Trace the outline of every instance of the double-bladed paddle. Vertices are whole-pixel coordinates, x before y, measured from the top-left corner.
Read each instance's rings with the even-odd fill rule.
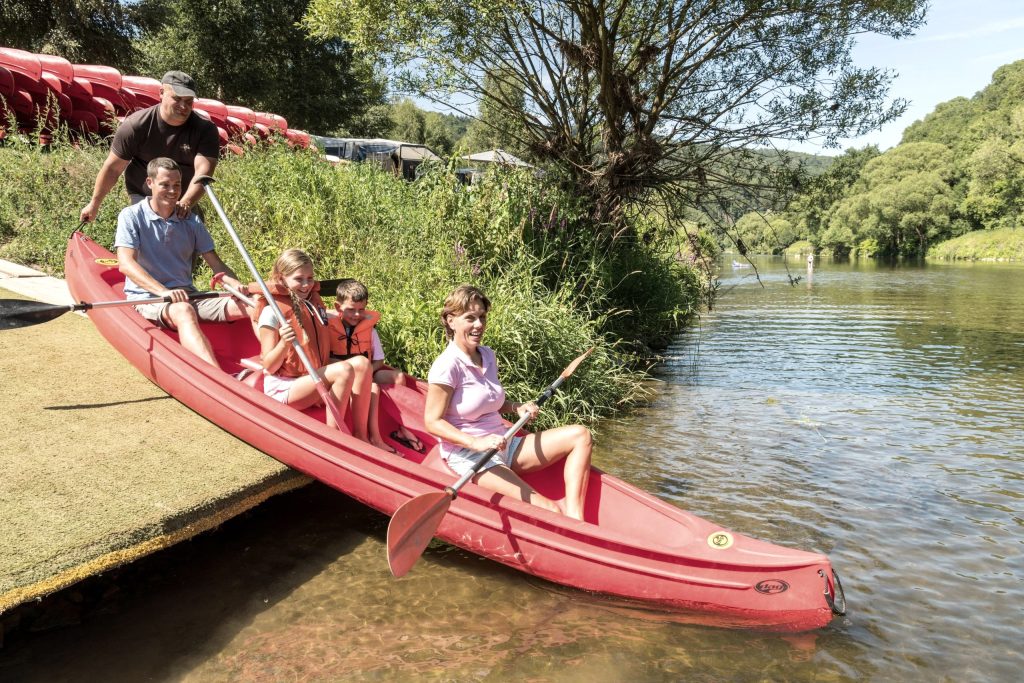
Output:
[[[447,487],[442,491],[423,494],[406,502],[393,515],[387,530],[387,559],[392,574],[397,577],[405,575],[415,564],[434,535],[451,504],[462,487],[479,472],[482,467],[498,450],[492,448],[482,453],[472,469],[461,477],[454,485]],[[547,401],[561,385],[593,351],[593,346],[569,364],[555,381],[544,390],[535,402],[540,405]],[[530,418],[528,414],[521,417],[504,435],[505,440],[511,439]]]
[[[226,214],[211,186],[214,180],[210,175],[195,176],[193,181],[202,184],[220,218],[236,247],[281,325],[286,324],[286,319]],[[297,337],[291,342],[309,376],[313,380],[317,391],[327,410],[331,415],[340,430],[343,424],[341,413],[323,379],[303,349],[300,341]]]
[[[94,309],[165,302],[169,303],[173,300],[169,296],[125,300],[117,300],[100,302],[59,305],[43,303],[31,300],[13,299],[0,299],[0,330],[15,329],[47,322],[69,312],[86,311]],[[190,301],[231,296],[229,292],[210,292],[191,294],[188,299]]]

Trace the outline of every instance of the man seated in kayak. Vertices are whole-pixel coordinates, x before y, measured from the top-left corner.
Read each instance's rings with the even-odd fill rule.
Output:
[[[482,291],[469,285],[461,285],[448,296],[440,316],[450,344],[434,362],[428,374],[429,383],[424,418],[426,429],[440,440],[440,451],[448,466],[460,476],[470,471],[483,451],[493,448],[499,450],[472,480],[480,486],[577,519],[582,519],[592,451],[591,432],[581,425],[564,426],[504,441],[505,427],[500,413],[536,416],[540,408],[533,402],[523,404],[508,400],[498,378],[495,354],[490,348],[481,344],[491,304]],[[521,478],[520,474],[540,470],[564,458],[564,511],[553,501],[541,495]]]
[[[331,359],[346,360],[356,356],[363,356],[370,360],[372,365],[372,382],[368,424],[370,435],[380,439],[378,417],[380,384],[406,385],[407,376],[402,371],[384,366],[385,355],[375,326],[380,318],[379,312],[367,310],[368,288],[361,282],[350,277],[339,281],[336,289],[335,310],[338,316],[330,316],[329,323],[331,334]],[[422,453],[423,445],[413,432],[401,425],[390,436],[394,440]]]
[[[309,256],[299,249],[288,249],[274,263],[267,285],[286,321],[280,323],[273,309],[261,294],[256,297],[257,304],[253,315],[256,322],[261,349],[261,360],[264,370],[264,394],[300,410],[322,402],[315,381],[309,374],[294,346],[297,338],[306,355],[326,385],[335,403],[338,415],[345,417],[351,399],[353,436],[386,450],[390,448],[378,435],[375,439],[367,430],[372,374],[369,358],[359,355],[343,361],[330,362],[330,335],[326,310],[319,294],[319,282],[315,280],[313,263]],[[332,428],[341,428],[329,409],[326,415],[327,425]]]
[[[177,202],[182,190],[182,174],[177,162],[165,157],[158,157],[148,163],[146,183],[151,193],[145,200],[123,209],[119,214],[114,243],[120,272],[125,275],[124,293],[129,300],[156,296],[172,298],[170,303],[141,304],[135,307],[146,318],[163,327],[177,331],[181,345],[212,365],[218,366],[212,347],[199,325],[199,320],[223,322],[247,318],[247,313],[241,304],[233,298],[218,298],[189,302],[188,295],[198,293],[191,280],[195,255],[200,255],[215,273],[224,273],[224,282],[235,287],[241,286],[234,274],[216,253],[213,240],[202,221],[192,213],[183,218],[177,215]]]

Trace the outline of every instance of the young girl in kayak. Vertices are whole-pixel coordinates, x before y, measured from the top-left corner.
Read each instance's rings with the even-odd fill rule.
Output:
[[[498,378],[494,351],[481,344],[491,303],[480,289],[462,284],[448,296],[440,316],[450,343],[430,368],[424,419],[426,429],[440,440],[440,453],[451,469],[461,476],[471,469],[482,452],[492,448],[499,449],[472,481],[483,487],[577,519],[583,519],[584,503],[591,458],[592,440],[589,430],[580,425],[564,426],[504,441],[505,428],[500,413],[536,416],[540,410],[535,402],[517,403],[507,399]],[[540,470],[564,458],[565,491],[564,510],[555,502],[541,495],[521,478],[519,474]]]
[[[300,410],[321,402],[315,383],[308,373],[293,345],[293,340],[298,339],[305,353],[326,384],[340,415],[345,416],[351,398],[353,433],[355,437],[386,449],[387,445],[378,439],[371,439],[367,429],[370,396],[371,368],[369,360],[361,356],[333,363],[329,363],[330,339],[325,308],[319,294],[319,284],[315,279],[311,259],[300,249],[288,249],[275,261],[267,286],[286,319],[286,324],[281,324],[266,300],[259,295],[254,313],[261,347],[261,361],[264,368],[264,392],[269,396]],[[328,427],[340,428],[329,409],[326,416]]]

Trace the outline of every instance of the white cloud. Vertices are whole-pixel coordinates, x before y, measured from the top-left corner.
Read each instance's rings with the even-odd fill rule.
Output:
[[[958,41],[975,39],[1024,28],[1024,17],[1002,20],[962,31],[923,37],[913,41],[920,43]]]
[[[982,63],[1002,65],[1024,58],[1024,46],[1016,48],[993,53],[989,53],[972,57],[970,61],[976,63]]]

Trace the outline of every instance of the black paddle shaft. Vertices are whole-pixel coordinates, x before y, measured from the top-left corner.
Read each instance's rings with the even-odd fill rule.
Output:
[[[62,305],[49,304],[30,300],[14,299],[0,299],[0,330],[17,329],[50,321],[68,312],[85,311],[92,309],[165,302],[170,304],[171,296],[128,300],[120,300]],[[203,292],[189,295],[189,301],[228,296],[227,292]]]

